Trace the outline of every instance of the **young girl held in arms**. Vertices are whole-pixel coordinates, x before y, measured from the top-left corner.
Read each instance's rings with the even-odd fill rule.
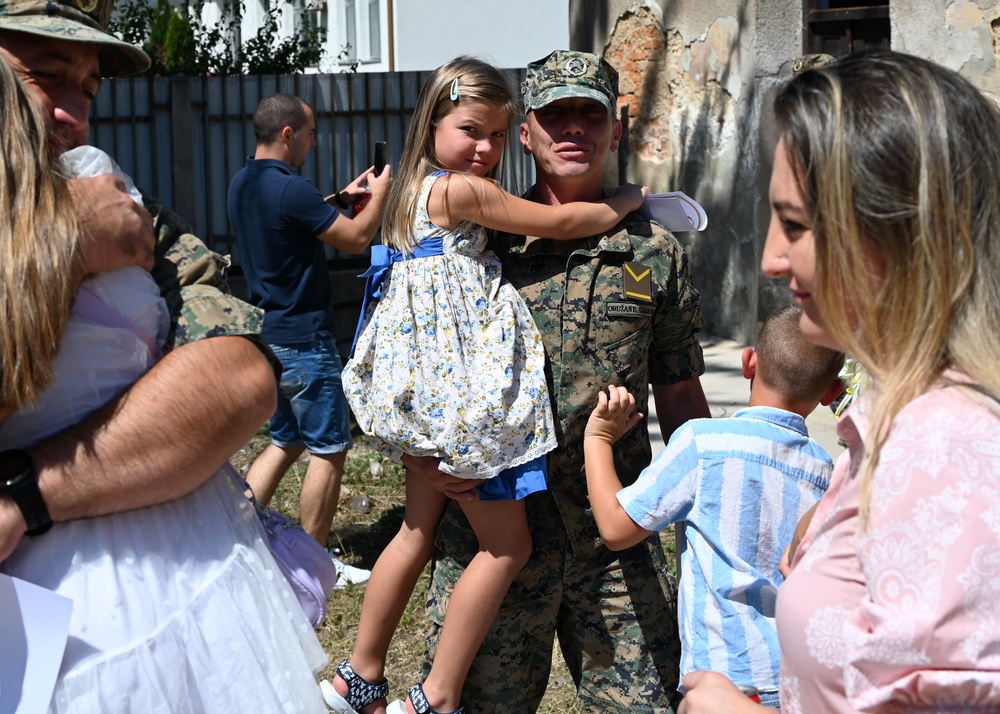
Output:
[[[406,141],[406,151],[390,195],[382,233],[386,246],[373,247],[373,267],[381,250],[392,277],[380,286],[377,273],[372,279],[381,302],[365,313],[355,352],[343,373],[345,392],[360,426],[386,456],[440,459],[440,472],[457,477],[483,480],[477,499],[460,503],[481,545],[452,595],[431,672],[424,683],[411,686],[407,704],[396,700],[387,711],[410,714],[459,712],[463,681],[513,579],[530,556],[532,547],[523,498],[546,487],[546,453],[556,446],[540,337],[529,312],[514,287],[501,279],[500,262],[486,247],[488,229],[566,239],[590,236],[611,228],[643,201],[645,189],[628,184],[602,202],[545,206],[506,194],[494,180],[518,106],[503,73],[478,59],[460,57],[435,70],[422,89]],[[324,686],[328,703],[341,714],[383,713],[388,690],[383,670],[390,641],[418,577],[433,553],[433,537],[447,500],[425,476],[407,470],[404,525],[377,561],[367,590],[353,655],[339,666],[334,684]]]

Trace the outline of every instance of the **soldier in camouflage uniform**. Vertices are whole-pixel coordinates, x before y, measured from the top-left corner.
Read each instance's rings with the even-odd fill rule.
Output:
[[[53,520],[68,520],[160,503],[185,495],[204,483],[265,422],[274,408],[277,382],[270,352],[257,336],[261,325],[260,311],[224,293],[227,259],[208,250],[177,215],[146,196],[156,221],[106,176],[68,182],[82,221],[91,238],[84,246],[84,260],[91,273],[135,263],[150,268],[173,314],[166,356],[125,393],[66,432],[30,448],[42,497]],[[0,52],[49,114],[51,147],[56,154],[89,140],[89,104],[100,85],[100,77],[138,73],[150,65],[144,52],[107,34],[103,28],[113,9],[113,0],[0,0]],[[24,517],[7,496],[0,496],[0,561],[11,552],[26,530]]]
[[[608,234],[564,242],[515,235],[494,242],[506,278],[520,290],[533,314],[545,345],[560,447],[549,458],[549,491],[528,497],[527,507],[534,547],[531,559],[512,585],[503,606],[470,671],[462,697],[469,712],[535,712],[547,686],[555,635],[577,686],[582,712],[668,712],[675,703],[679,664],[675,581],[656,537],[629,550],[614,554],[602,544],[587,498],[582,435],[598,391],[611,382],[635,392],[639,411],[647,412],[650,382],[665,440],[686,419],[710,415],[699,379],[705,365],[696,334],[701,327],[700,297],[692,285],[687,257],[678,242],[663,228],[633,213]],[[588,53],[557,51],[529,66],[523,93],[527,118],[521,129],[521,144],[534,158],[538,180],[527,196],[549,204],[601,198],[603,168],[620,140],[621,125],[615,118],[618,73],[604,60]],[[460,509],[451,504],[440,526],[428,608],[435,627],[428,641],[430,658],[455,581],[475,553],[476,540]],[[651,458],[648,430],[643,422],[625,436],[615,456],[624,483],[632,483]],[[464,499],[462,486],[421,463],[420,468],[448,494]]]

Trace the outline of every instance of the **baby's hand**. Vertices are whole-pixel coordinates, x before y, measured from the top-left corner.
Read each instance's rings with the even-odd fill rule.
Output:
[[[635,411],[635,399],[625,387],[609,385],[607,395],[604,391],[598,393],[598,403],[591,415],[585,430],[584,438],[594,438],[599,439],[610,445],[615,443],[645,415]]]
[[[153,269],[156,237],[154,233],[154,219],[142,205],[136,203],[125,191],[124,183],[119,178],[108,174],[84,179],[72,179],[67,182],[72,202],[77,212],[85,238],[80,241],[86,273],[99,273],[134,264],[149,270]]]
[[[650,191],[648,187],[630,183],[626,183],[619,186],[615,189],[615,196],[625,196],[630,202],[630,211],[636,210],[641,207]]]

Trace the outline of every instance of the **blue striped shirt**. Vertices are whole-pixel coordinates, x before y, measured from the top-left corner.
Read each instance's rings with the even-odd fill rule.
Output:
[[[774,620],[777,589],[783,580],[777,566],[802,514],[817,502],[827,487],[833,464],[831,458],[808,434],[805,421],[800,415],[770,407],[752,407],[740,410],[730,418],[692,420],[677,430],[664,450],[633,484],[617,493],[618,502],[638,525],[656,532],[675,522],[682,522],[686,543],[681,553],[682,576],[679,585],[679,626],[682,645],[681,676],[696,669],[723,673],[737,684],[754,686],[762,693],[778,691],[780,651]]]

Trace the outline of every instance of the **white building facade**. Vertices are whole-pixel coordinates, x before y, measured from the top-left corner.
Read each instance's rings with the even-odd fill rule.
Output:
[[[318,66],[308,68],[308,72],[335,73],[356,68],[357,72],[429,71],[460,54],[478,55],[500,67],[509,68],[523,67],[529,62],[544,56],[554,49],[567,48],[569,41],[569,3],[565,0],[392,0],[245,0],[240,39],[244,41],[255,34],[270,6],[277,4],[282,10],[278,39],[293,36],[305,15],[313,23],[326,28],[325,52]],[[207,23],[219,22],[233,0],[207,0],[202,19]]]

